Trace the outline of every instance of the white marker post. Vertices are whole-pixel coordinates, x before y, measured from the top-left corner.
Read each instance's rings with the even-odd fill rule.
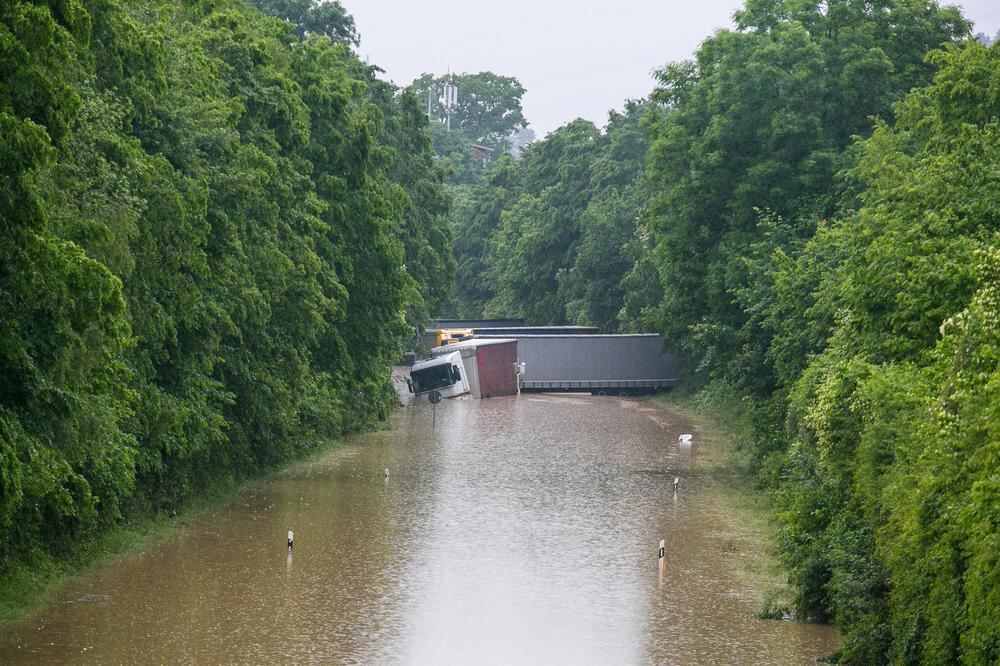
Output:
[[[673,483],[673,492],[676,494],[678,490],[679,482],[679,477],[675,477]]]
[[[384,478],[388,478],[390,474],[389,468],[387,466],[384,470]]]
[[[659,542],[658,557],[658,565],[660,584],[662,584],[666,564],[665,549],[665,539],[661,539]]]
[[[287,547],[289,552],[293,551],[294,536],[294,532],[289,529],[287,539]]]

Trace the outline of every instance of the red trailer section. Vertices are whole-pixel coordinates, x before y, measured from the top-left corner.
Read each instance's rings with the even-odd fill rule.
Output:
[[[514,339],[500,344],[488,345],[480,345],[477,349],[477,363],[479,380],[480,398],[486,398],[505,395],[513,395],[517,393],[517,376],[516,372],[517,354],[517,343]]]

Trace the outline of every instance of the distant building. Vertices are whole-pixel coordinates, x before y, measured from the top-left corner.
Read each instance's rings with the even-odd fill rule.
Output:
[[[471,156],[485,164],[491,159],[494,149],[480,144],[473,144],[471,148]]]

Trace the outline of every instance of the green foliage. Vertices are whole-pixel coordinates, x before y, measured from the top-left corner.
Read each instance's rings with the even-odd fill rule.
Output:
[[[78,245],[60,238],[50,226],[36,178],[54,159],[53,142],[64,142],[81,101],[73,86],[80,69],[71,56],[75,48],[86,46],[90,20],[81,5],[70,3],[51,9],[45,4],[13,3],[0,8],[0,71],[4,71],[4,84],[0,89],[0,123],[4,168],[0,174],[0,214],[0,459],[2,463],[0,498],[0,570],[24,555],[18,548],[26,545],[61,552],[105,522],[118,518],[119,499],[132,489],[133,438],[121,427],[132,409],[133,393],[127,388],[130,374],[122,358],[131,341],[120,282],[101,264],[87,257]]]
[[[574,324],[596,326],[608,333],[630,324],[631,320],[623,314],[627,290],[627,276],[634,271],[632,279],[639,291],[643,290],[641,269],[635,266],[642,256],[642,246],[637,244],[637,233],[646,217],[646,208],[649,196],[643,176],[648,140],[640,122],[647,108],[643,102],[627,101],[624,113],[610,112],[608,124],[591,165],[590,199],[579,217],[579,240],[573,264],[565,276],[562,287],[567,294],[566,319]]]
[[[408,90],[398,94],[386,84],[372,81],[371,85],[382,92],[376,101],[385,113],[385,131],[381,140],[391,151],[392,162],[385,174],[402,188],[396,204],[401,210],[396,215],[402,224],[395,234],[403,243],[406,272],[413,278],[419,294],[413,299],[407,322],[412,326],[422,326],[433,315],[438,314],[451,296],[456,266],[452,251],[452,234],[448,217],[449,203],[443,181],[443,170],[434,163],[431,137],[427,129],[427,119],[417,100]]]
[[[671,65],[659,72],[660,85],[652,98],[659,106],[648,122],[655,137],[649,155],[649,182],[654,193],[652,227],[664,292],[660,329],[686,348],[710,375],[742,385],[759,394],[774,388],[762,357],[767,345],[758,344],[759,326],[742,294],[756,282],[741,261],[759,239],[758,210],[767,210],[790,223],[788,241],[808,240],[819,222],[832,215],[844,192],[833,180],[850,156],[845,150],[855,135],[868,133],[871,116],[892,117],[892,104],[930,75],[931,67],[923,62],[925,50],[965,34],[967,26],[955,11],[900,1],[876,5],[845,1],[825,12],[815,5],[779,1],[749,3],[736,14],[737,31],[721,30],[703,43],[694,62]]]
[[[899,448],[898,461],[886,490],[888,516],[881,547],[892,572],[892,629],[897,637],[893,658],[911,663],[994,663],[1000,655],[1000,634],[997,630],[997,547],[998,506],[995,475],[998,451],[998,350],[1000,346],[998,245],[977,255],[980,285],[967,308],[945,322],[942,339],[935,347],[931,369],[938,380],[923,393],[925,417],[907,446]]]
[[[512,136],[528,125],[521,108],[521,99],[525,92],[523,86],[513,77],[498,75],[491,72],[482,72],[475,74],[451,74],[435,77],[430,74],[425,74],[413,81],[409,87],[418,101],[426,107],[428,97],[431,102],[430,117],[440,124],[445,122],[447,115],[444,103],[444,89],[447,84],[457,87],[457,101],[451,113],[450,132],[459,134],[470,142],[480,144],[499,150],[505,149]],[[439,156],[449,152],[438,150]]]
[[[460,311],[470,316],[519,316],[540,324],[574,323],[616,330],[626,294],[621,282],[639,259],[636,230],[645,205],[645,192],[641,178],[646,140],[639,123],[644,110],[642,103],[629,102],[623,115],[613,111],[603,134],[588,121],[576,120],[523,149],[517,161],[501,160],[485,181],[470,188],[464,215],[454,218],[456,256],[459,262],[456,289]]]
[[[340,42],[355,40],[350,16],[318,28],[318,9],[344,12],[339,5],[299,6],[308,16],[270,19],[238,1],[179,3],[162,0],[86,0],[81,3],[6,3],[0,10],[0,159],[0,466],[0,577],[20,563],[64,557],[129,518],[172,510],[222,482],[246,477],[311,450],[320,441],[378,423],[396,400],[388,375],[408,332],[403,316],[425,317],[446,299],[453,269],[441,172],[433,165],[427,123],[416,100],[383,83]]]
[[[559,275],[569,261],[573,229],[554,204],[550,191],[538,196],[528,194],[522,195],[511,209],[503,212],[497,232],[491,239],[490,271],[488,277],[496,292],[486,307],[486,316],[519,316],[529,321],[550,324],[562,322],[564,305],[559,293]]]
[[[334,42],[341,42],[358,45],[360,39],[353,20],[338,0],[250,0],[252,4],[266,14],[277,17],[292,24],[298,37],[302,39],[309,37],[325,37]]]
[[[513,140],[527,125],[521,106],[521,99],[526,91],[517,79],[488,72],[482,72],[475,74],[460,74],[435,77],[427,73],[412,82],[407,90],[413,94],[424,113],[429,112],[431,134],[436,161],[448,184],[477,185],[488,170],[511,149]],[[448,84],[458,89],[457,102],[451,109],[450,124],[445,106],[444,92]]]
[[[633,268],[633,254],[629,245],[638,222],[642,217],[643,191],[637,187],[627,187],[624,191],[612,190],[606,195],[591,200],[580,217],[580,237],[574,261],[564,281],[563,288],[568,294],[565,308],[567,320],[574,324],[595,326],[605,331],[616,330],[624,299],[623,276]]]
[[[452,208],[451,219],[454,239],[453,248],[457,264],[455,278],[455,314],[468,318],[481,317],[493,293],[486,279],[488,267],[486,261],[489,240],[499,226],[502,212],[509,208],[516,194],[515,183],[517,168],[510,156],[502,156],[480,183],[470,186],[452,187],[452,195],[459,203]]]
[[[931,85],[914,91],[897,108],[896,124],[879,123],[872,137],[859,144],[857,165],[849,174],[861,184],[858,208],[819,230],[792,259],[778,250],[766,323],[776,332],[768,351],[782,380],[794,382],[788,400],[789,447],[778,500],[783,509],[785,553],[800,591],[800,610],[807,615],[831,618],[847,631],[841,658],[851,663],[994,663],[1000,654],[993,608],[997,593],[995,497],[988,490],[995,474],[997,321],[995,260],[1000,219],[992,193],[999,185],[996,81],[1000,79],[1000,52],[971,43],[936,52],[928,58],[942,67]],[[965,113],[953,104],[959,89],[966,92]]]
[[[577,120],[557,130],[525,150],[518,164],[519,196],[510,209],[501,214],[501,222],[493,238],[487,260],[490,267],[488,275],[495,294],[486,308],[487,316],[519,316],[540,324],[564,324],[567,295],[559,283],[573,263],[579,234],[579,214],[585,208],[589,190],[591,161],[602,135],[587,121]]]

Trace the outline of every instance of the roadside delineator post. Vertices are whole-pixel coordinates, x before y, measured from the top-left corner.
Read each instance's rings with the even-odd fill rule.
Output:
[[[429,393],[428,400],[433,404],[432,413],[432,430],[434,430],[436,423],[436,405],[440,402],[442,398],[442,394],[438,391],[434,390]]]
[[[658,555],[658,584],[661,588],[664,583],[667,561],[665,554],[665,539],[661,539],[659,542]]]
[[[675,477],[673,483],[673,492],[676,494],[678,490],[679,482],[679,477]]]
[[[658,587],[662,588],[665,581],[666,564],[665,549],[665,539],[661,539],[659,542],[658,555]]]
[[[293,549],[294,535],[293,531],[289,530],[287,538],[287,548],[290,553]]]

